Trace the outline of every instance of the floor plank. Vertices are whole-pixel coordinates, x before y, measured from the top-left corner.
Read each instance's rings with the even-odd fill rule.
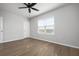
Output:
[[[73,48],[60,45],[54,43],[50,43],[48,42],[35,39],[31,38],[26,39],[20,40],[4,43],[1,43],[0,46],[0,56],[79,56],[79,49],[77,49]]]

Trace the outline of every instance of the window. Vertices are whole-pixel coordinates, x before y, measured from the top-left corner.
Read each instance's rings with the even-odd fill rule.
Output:
[[[49,34],[54,34],[54,17],[51,18],[38,20],[38,33]]]

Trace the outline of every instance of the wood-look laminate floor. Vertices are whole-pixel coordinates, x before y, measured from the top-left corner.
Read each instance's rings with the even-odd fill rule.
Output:
[[[42,41],[35,39],[29,38],[27,39],[19,40],[11,42],[0,44],[0,56],[79,56],[79,49],[72,48],[60,45],[56,44],[43,41]]]

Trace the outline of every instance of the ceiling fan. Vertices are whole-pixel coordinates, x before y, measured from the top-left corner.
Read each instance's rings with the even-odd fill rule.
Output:
[[[28,12],[31,13],[31,10],[40,11],[37,9],[33,7],[38,3],[22,3],[27,7],[19,7],[19,9],[23,9],[28,8]]]

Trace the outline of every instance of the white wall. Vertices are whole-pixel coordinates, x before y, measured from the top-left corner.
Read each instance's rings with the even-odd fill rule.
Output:
[[[31,31],[30,34],[31,32],[31,37],[37,38],[43,40],[56,43],[64,45],[73,47],[78,48],[79,48],[79,4],[70,4],[72,5],[68,5],[58,9],[50,12],[42,15],[40,16],[35,17],[30,20],[31,27]],[[37,21],[40,19],[49,18],[47,17],[51,17],[54,16],[55,20],[55,35],[48,35],[38,34],[37,31],[37,27],[38,29],[37,25]]]
[[[29,37],[29,32],[30,34],[29,29],[29,20],[26,18],[17,14],[12,13],[4,10],[0,10],[0,16],[4,17],[3,18],[3,22],[4,26],[3,24],[4,29],[4,33],[3,36],[4,34],[3,38],[3,42],[13,41],[14,40],[22,39],[28,37]]]
[[[3,31],[2,33],[3,29],[3,19],[4,18],[0,17],[0,42],[2,42],[3,38]]]

